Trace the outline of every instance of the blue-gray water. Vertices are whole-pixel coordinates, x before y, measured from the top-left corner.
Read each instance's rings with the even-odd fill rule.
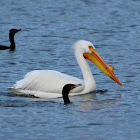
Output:
[[[0,0],[0,44],[9,45],[8,35],[11,28],[23,29],[22,31],[16,34],[15,39],[17,48],[15,52],[4,51],[0,51],[0,139],[46,139],[50,140],[53,139],[58,140],[62,139],[69,140],[104,140],[108,139],[113,140],[135,140],[140,139],[140,52],[140,0],[107,0],[81,0],[77,1],[61,0],[54,1],[50,0],[26,0],[22,1]],[[54,101],[44,101],[34,98],[22,97],[14,95],[6,89],[17,81],[21,79],[28,72],[37,69],[52,69],[72,75],[79,78],[83,78],[71,47],[74,42],[81,39],[88,40],[94,44],[97,50],[107,63],[113,65],[115,68],[114,72],[122,83],[122,87],[110,79],[93,64],[89,62],[92,71],[96,81],[97,87],[97,92],[70,98],[73,103],[69,105],[64,105],[62,99],[58,99]]]

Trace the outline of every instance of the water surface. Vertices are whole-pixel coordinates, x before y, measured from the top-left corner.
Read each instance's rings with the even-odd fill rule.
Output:
[[[139,86],[140,78],[140,54],[139,56],[140,48],[140,2],[137,0],[128,0],[124,1],[118,0],[94,0],[64,1],[60,0],[56,1],[42,0],[20,1],[0,0],[1,7],[0,12],[0,42],[4,45],[9,45],[8,35],[11,28],[17,28],[23,30],[15,35],[15,39],[17,48],[15,52],[4,51],[0,51],[0,139],[53,139],[58,140],[62,139],[69,140],[73,139],[78,140],[109,139],[113,140],[134,139],[140,139],[140,90]],[[79,78],[83,78],[80,69],[75,59],[73,51],[71,47],[74,42],[81,39],[88,40],[94,44],[97,50],[107,63],[113,65],[115,68],[114,72],[122,83],[122,87],[114,82],[103,73],[93,64],[90,61],[89,64],[97,84],[97,90],[96,92],[74,97],[71,97],[72,104],[64,106],[62,98],[51,101],[43,100],[30,97],[22,97],[14,95],[6,89],[13,85],[16,81],[21,79],[27,72],[38,69],[52,69],[72,75]]]

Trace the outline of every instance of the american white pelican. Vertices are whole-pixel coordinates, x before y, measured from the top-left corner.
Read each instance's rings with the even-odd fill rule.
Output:
[[[82,40],[79,41],[78,41],[74,44],[75,54],[76,58],[83,74],[83,80],[56,71],[52,70],[38,70],[32,71],[26,74],[23,80],[17,81],[13,88],[8,89],[17,94],[28,94],[33,95],[37,97],[44,98],[53,98],[62,97],[62,89],[65,85],[69,83],[74,84],[82,84],[82,86],[80,86],[72,90],[70,95],[76,95],[88,93],[96,90],[96,84],[91,71],[87,62],[87,59],[94,63],[96,65],[108,76],[120,85],[122,86],[122,85],[113,72],[113,66],[109,65],[107,65],[98,53],[92,43],[88,41]]]

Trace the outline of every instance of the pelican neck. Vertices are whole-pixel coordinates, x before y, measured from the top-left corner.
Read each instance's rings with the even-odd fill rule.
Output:
[[[87,61],[84,57],[83,54],[82,54],[75,52],[75,55],[78,63],[82,72],[85,85],[85,88],[83,92],[89,92],[95,90],[96,90],[96,84],[93,76],[91,70]]]

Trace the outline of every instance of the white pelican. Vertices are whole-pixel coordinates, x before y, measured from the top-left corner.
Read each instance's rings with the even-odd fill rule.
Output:
[[[107,65],[98,53],[92,43],[88,41],[82,40],[78,41],[74,44],[75,55],[82,72],[83,76],[83,80],[79,79],[75,77],[52,70],[35,70],[30,72],[26,74],[24,78],[19,81],[17,81],[13,88],[8,89],[17,94],[28,94],[33,95],[37,97],[44,98],[53,98],[62,97],[62,90],[65,84],[82,84],[82,86],[80,86],[72,90],[70,95],[76,95],[88,93],[96,90],[96,84],[89,66],[87,62],[87,59],[94,63],[96,65],[108,76],[120,85],[122,86],[121,82],[119,81],[113,72],[113,66],[109,65]]]

